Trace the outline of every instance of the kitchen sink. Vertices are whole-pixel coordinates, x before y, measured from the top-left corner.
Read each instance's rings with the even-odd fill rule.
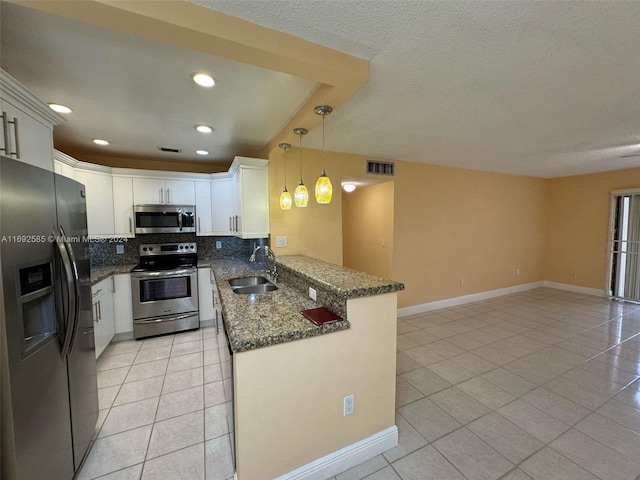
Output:
[[[270,283],[268,279],[262,276],[252,276],[248,277],[235,278],[228,280],[229,284],[232,288],[245,287],[268,284]]]
[[[268,282],[268,283],[248,286],[244,286],[232,287],[233,292],[237,294],[243,294],[247,295],[252,294],[260,294],[270,292],[278,289],[278,287],[272,283]]]

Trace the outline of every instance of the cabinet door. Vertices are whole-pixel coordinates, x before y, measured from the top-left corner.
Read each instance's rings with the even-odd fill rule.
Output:
[[[211,268],[198,268],[198,296],[200,322],[210,321],[215,320],[215,314],[213,294],[213,290],[211,282]]]
[[[163,179],[140,178],[133,178],[133,192],[134,204],[161,204],[165,203],[165,198],[166,194],[165,189],[165,183]]]
[[[112,277],[109,277],[92,287],[92,296],[94,329],[95,351],[96,359],[101,355],[108,346],[112,339],[115,333],[114,318],[114,307],[112,285]]]
[[[114,233],[114,214],[113,191],[112,179],[111,175],[107,174],[82,170],[76,170],[76,180],[85,185],[86,189],[86,200],[88,231],[88,235],[97,237],[104,236],[112,236]]]
[[[212,212],[211,189],[211,181],[195,181],[196,211],[196,235],[212,235]]]
[[[268,171],[264,169],[248,168],[242,167],[238,170],[241,173],[240,194],[242,209],[240,215],[241,228],[239,234],[243,238],[263,238],[268,236],[269,232],[269,208],[268,185]]]
[[[165,186],[166,192],[165,199],[165,203],[176,205],[195,205],[196,203],[194,184],[194,180],[165,180]]]
[[[115,334],[124,333],[133,331],[132,297],[131,292],[131,274],[122,274],[114,275],[114,286],[115,288],[114,297]]]
[[[133,185],[132,178],[128,177],[121,177],[115,176],[113,179],[113,194],[114,216],[114,234],[118,236],[133,238],[134,237],[133,196]]]
[[[72,179],[75,179],[75,169],[71,166],[59,161],[54,160],[54,171],[59,174]]]
[[[212,226],[212,234],[218,236],[230,236],[235,234],[232,231],[232,218],[234,214],[234,201],[232,197],[233,185],[233,178],[226,178],[224,179],[215,179],[211,181]]]
[[[8,155],[4,150],[0,153],[23,162],[43,168],[50,171],[54,171],[53,160],[53,150],[52,127],[46,125],[42,123],[12,104],[4,100],[0,100],[1,111],[8,116],[8,121],[13,122],[17,118],[17,126],[14,124],[10,124],[8,133],[9,137],[8,141],[4,138],[4,134],[0,127],[0,135],[2,137],[1,147],[4,148],[8,145],[10,151]],[[16,144],[19,146],[19,155],[17,155]]]

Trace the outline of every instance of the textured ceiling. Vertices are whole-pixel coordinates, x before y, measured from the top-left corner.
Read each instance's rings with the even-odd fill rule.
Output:
[[[238,1],[191,0],[195,3],[370,60],[370,81],[326,119],[326,149],[371,156],[535,176],[552,177],[640,166],[640,156],[623,159],[619,156],[640,151],[640,27],[640,2],[573,2],[511,1],[507,2],[367,0],[334,1],[282,0],[277,1],[249,0]],[[319,147],[319,128],[313,129],[305,140],[306,146]]]

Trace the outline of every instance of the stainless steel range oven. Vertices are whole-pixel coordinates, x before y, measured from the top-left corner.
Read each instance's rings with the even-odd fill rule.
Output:
[[[196,243],[154,244],[140,245],[140,263],[131,270],[134,338],[139,338],[199,328],[197,269],[197,251]]]

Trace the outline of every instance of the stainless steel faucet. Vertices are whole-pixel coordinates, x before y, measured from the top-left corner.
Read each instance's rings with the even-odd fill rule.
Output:
[[[266,274],[269,279],[275,283],[277,283],[278,279],[278,275],[275,255],[272,249],[270,249],[268,245],[260,245],[255,247],[252,254],[249,259],[250,262],[256,262],[256,254],[262,247],[265,251],[265,255],[268,259],[270,256],[273,260],[273,270],[266,269]]]

